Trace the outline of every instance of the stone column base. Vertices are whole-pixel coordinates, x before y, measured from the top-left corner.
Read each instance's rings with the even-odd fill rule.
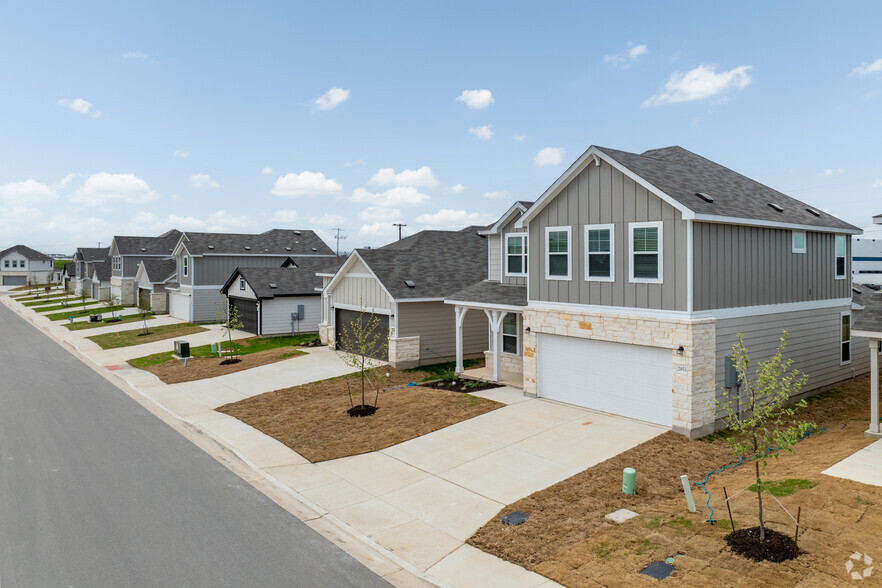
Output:
[[[500,369],[504,374],[523,375],[523,357],[518,355],[514,355],[503,353],[500,359]],[[488,350],[484,351],[485,365],[492,368],[494,353],[493,351]]]
[[[321,323],[318,325],[319,329],[319,335],[322,345],[330,345],[330,341],[332,341],[334,336],[333,332],[334,328],[327,323]]]
[[[420,366],[420,336],[412,336],[410,337],[398,337],[389,339],[389,347],[388,352],[389,362],[391,366],[397,369],[408,369]]]

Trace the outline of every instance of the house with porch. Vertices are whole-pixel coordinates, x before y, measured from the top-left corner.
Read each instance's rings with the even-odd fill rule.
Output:
[[[0,286],[25,286],[36,282],[45,283],[51,281],[54,273],[54,267],[52,258],[24,245],[15,245],[0,252]]]
[[[128,236],[114,236],[110,246],[110,251],[112,270],[110,281],[110,287],[111,295],[119,297],[122,306],[134,306],[138,304],[138,290],[136,276],[140,263],[144,260],[152,260],[171,259],[173,251],[181,236],[181,231],[172,229],[156,237]]]
[[[489,350],[502,350],[494,372],[515,371],[520,356],[524,393],[655,423],[692,437],[704,436],[717,426],[714,402],[723,393],[725,360],[741,332],[754,363],[772,354],[784,329],[789,332],[787,355],[810,378],[805,393],[811,393],[869,369],[867,356],[852,356],[851,347],[866,345],[866,339],[852,339],[851,235],[862,232],[857,227],[678,146],[654,149],[639,154],[593,146],[578,159],[528,208],[509,211],[519,216],[509,228],[525,232],[506,245],[503,266],[510,270],[525,267],[524,278],[527,299],[517,312],[517,297],[500,295],[494,317],[493,291],[501,292],[506,275],[458,293],[447,301],[460,317],[481,309],[500,321]],[[520,339],[506,338],[505,320]]]

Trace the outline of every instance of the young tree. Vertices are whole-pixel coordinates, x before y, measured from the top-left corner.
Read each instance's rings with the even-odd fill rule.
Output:
[[[370,359],[385,356],[388,351],[389,332],[381,328],[379,315],[368,313],[362,307],[359,311],[358,319],[345,324],[337,335],[335,347],[338,354],[346,364],[358,370],[361,384],[361,404],[359,408],[368,409],[365,396],[365,381],[367,377],[367,371],[372,367]]]
[[[89,299],[89,294],[85,288],[83,288],[80,293],[79,298],[80,301],[83,307],[83,313],[87,310],[86,306]]]
[[[244,327],[238,309],[230,303],[228,298],[224,297],[222,301],[217,305],[215,314],[219,319],[223,331],[226,335],[230,344],[231,358],[238,362],[238,346],[235,345],[232,338],[233,331]]]
[[[152,310],[148,301],[144,300],[139,297],[138,304],[138,313],[140,317],[143,322],[143,334],[145,335],[149,334],[149,331],[147,323],[148,318],[152,314]]]
[[[121,297],[111,294],[103,302],[104,307],[110,312],[112,316],[111,318],[115,320],[115,313],[116,309],[115,307],[119,305]]]
[[[752,375],[748,351],[744,345],[742,335],[738,333],[738,341],[733,347],[733,356],[741,391],[740,398],[732,395],[727,391],[723,393],[723,400],[716,404],[728,428],[734,435],[727,440],[735,457],[754,460],[757,493],[760,540],[765,540],[765,530],[762,497],[763,484],[762,477],[770,454],[777,459],[777,452],[768,452],[767,447],[776,447],[792,453],[792,448],[807,431],[814,427],[814,423],[792,420],[796,410],[807,405],[804,400],[785,406],[793,395],[797,395],[807,382],[808,376],[796,370],[790,370],[793,360],[783,358],[789,333],[785,329],[774,356],[759,363]],[[740,419],[738,407],[740,401],[743,415]]]

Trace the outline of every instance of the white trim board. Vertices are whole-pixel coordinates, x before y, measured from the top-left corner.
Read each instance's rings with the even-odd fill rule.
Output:
[[[703,214],[694,214],[694,220],[698,222],[709,222],[723,224],[728,224],[765,227],[818,232],[824,232],[844,234],[862,234],[864,230],[858,229],[848,229],[836,227],[828,227],[813,225],[806,225],[777,221],[753,219],[738,217],[733,217]]]
[[[517,313],[522,313],[524,309],[522,306],[474,302],[450,300],[444,300],[445,304],[450,304],[476,310],[482,310],[486,309],[503,311]]]
[[[392,311],[388,309],[382,309],[370,307],[361,307],[357,305],[346,304],[340,303],[342,304],[334,304],[328,309],[334,311],[337,309],[349,310],[358,312],[363,310],[367,313],[376,314],[387,315],[391,316]]]

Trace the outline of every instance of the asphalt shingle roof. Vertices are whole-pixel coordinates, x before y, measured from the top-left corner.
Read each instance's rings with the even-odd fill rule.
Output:
[[[273,229],[260,234],[212,233],[198,233],[184,232],[183,237],[186,248],[192,255],[219,254],[246,255],[250,254],[297,255],[335,255],[329,246],[312,230]]]
[[[0,252],[0,257],[3,257],[14,251],[24,256],[26,259],[36,261],[51,261],[52,258],[29,247],[22,245],[15,245]]]
[[[494,304],[523,307],[527,305],[527,286],[521,286],[504,284],[486,280],[482,280],[448,296],[447,299],[452,301],[480,303],[485,304]]]
[[[358,249],[358,253],[394,298],[399,299],[426,298],[444,298],[468,285],[484,279],[487,273],[487,243],[485,238],[477,234],[479,227],[469,227],[460,231],[425,230],[377,249]],[[408,287],[404,280],[412,280],[416,287]]]
[[[853,230],[857,228],[833,216],[678,146],[673,146],[648,151],[638,154],[602,147],[597,148],[697,214],[701,214]],[[704,193],[713,198],[713,202],[707,202],[695,194]],[[782,209],[781,213],[770,207],[769,203],[778,204]],[[818,216],[808,212],[807,207],[816,210]]]
[[[127,236],[115,236],[114,240],[120,255],[170,255],[181,236],[181,231],[173,229],[157,237]]]
[[[151,284],[166,282],[165,281],[176,274],[176,259],[144,258],[141,262],[144,266],[147,277]]]
[[[68,276],[74,276],[76,272],[76,262],[70,261],[72,262],[66,262],[64,268],[63,273]]]
[[[863,302],[859,303],[865,307],[863,310],[854,312],[853,318],[852,330],[868,331],[882,334],[882,295],[874,295]]]
[[[74,258],[86,261],[103,261],[109,258],[109,247],[103,248],[78,248]]]
[[[95,263],[93,266],[93,276],[96,272],[101,282],[109,282],[112,274],[112,266],[109,254],[109,247],[104,250],[107,252],[102,260],[94,259],[94,261],[103,261],[103,263]]]
[[[265,299],[283,296],[310,295],[319,294],[315,289],[323,287],[323,279],[316,273],[335,273],[344,262],[346,258],[328,257],[316,257],[312,258],[298,257],[292,259],[296,265],[276,268],[238,268],[224,286],[223,290],[231,289],[230,293],[235,296],[236,286],[233,279],[237,273],[244,278],[259,299]],[[275,289],[269,284],[276,284]]]

